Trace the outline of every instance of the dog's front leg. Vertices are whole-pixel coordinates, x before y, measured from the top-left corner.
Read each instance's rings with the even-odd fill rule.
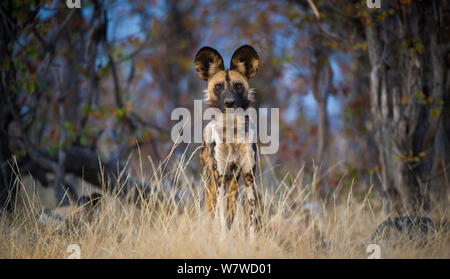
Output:
[[[254,185],[254,177],[252,173],[245,173],[244,176],[245,193],[246,199],[246,203],[248,211],[250,222],[250,238],[253,239],[256,231],[257,230],[258,220],[256,209],[256,204],[257,194]]]
[[[254,238],[255,233],[258,228],[259,222],[259,218],[257,208],[257,203],[259,202],[258,195],[254,183],[254,175],[256,168],[256,144],[255,143],[251,144],[245,144],[241,145],[240,150],[240,154],[242,154],[241,168],[245,187],[246,209],[247,207],[248,214],[250,221],[250,238]]]
[[[218,180],[217,183],[217,205],[215,215],[215,219],[218,220],[220,229],[222,232],[225,231],[226,225],[226,210],[227,206],[226,202],[226,198],[225,192],[226,194],[225,186],[227,185],[228,181],[226,181],[228,176],[225,176],[221,175]]]
[[[231,229],[232,223],[234,219],[236,211],[237,201],[236,203],[238,196],[238,182],[240,174],[239,173],[237,174],[233,174],[233,176],[229,183],[227,185],[227,199],[228,203],[227,212],[227,225],[228,229]]]

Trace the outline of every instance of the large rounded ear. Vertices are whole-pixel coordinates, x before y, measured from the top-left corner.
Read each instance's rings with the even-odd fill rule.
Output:
[[[224,70],[224,65],[223,60],[221,56],[218,51],[210,47],[207,46],[200,49],[196,55],[194,60],[195,64],[195,68],[197,72],[199,77],[204,80],[208,80],[212,76],[219,71]]]
[[[235,70],[237,71],[249,79],[255,76],[259,63],[259,57],[257,53],[254,48],[248,45],[243,45],[235,51],[231,59],[230,66],[230,70]]]

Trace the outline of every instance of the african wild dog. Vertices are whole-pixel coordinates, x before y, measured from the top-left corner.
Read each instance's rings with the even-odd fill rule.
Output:
[[[252,236],[259,222],[256,209],[257,195],[254,183],[254,175],[256,163],[256,143],[251,143],[247,137],[245,141],[237,141],[235,128],[231,141],[225,137],[226,126],[231,124],[227,121],[231,118],[233,123],[237,122],[236,116],[228,118],[231,114],[230,109],[246,109],[254,105],[255,98],[253,89],[249,88],[248,80],[255,76],[259,62],[259,56],[251,46],[245,45],[235,51],[231,59],[230,68],[226,70],[221,55],[214,49],[210,47],[202,47],[195,57],[195,66],[199,77],[208,83],[205,100],[210,107],[220,109],[221,120],[214,118],[206,126],[204,132],[203,149],[200,156],[204,171],[204,176],[207,186],[205,197],[205,202],[210,213],[216,213],[221,227],[225,227],[225,218],[230,229],[235,213],[239,179],[242,175],[245,188],[246,203],[250,220],[250,232]],[[245,134],[252,133],[248,118],[244,118]]]

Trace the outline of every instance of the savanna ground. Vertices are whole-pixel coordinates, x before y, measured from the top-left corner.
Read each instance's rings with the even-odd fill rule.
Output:
[[[374,242],[371,237],[376,227],[388,217],[383,212],[379,194],[370,186],[364,194],[353,192],[355,185],[340,183],[326,203],[318,204],[311,201],[311,189],[318,180],[313,174],[309,184],[306,171],[302,168],[295,174],[277,174],[268,167],[257,174],[257,186],[262,195],[262,228],[253,240],[249,240],[244,202],[239,203],[236,217],[230,231],[222,232],[203,204],[204,186],[200,176],[189,174],[186,170],[189,164],[197,156],[184,154],[174,165],[167,160],[157,167],[149,160],[142,159],[138,165],[140,178],[151,183],[157,189],[144,202],[141,198],[135,205],[123,197],[119,186],[115,194],[105,194],[101,202],[91,211],[86,207],[72,207],[58,219],[54,210],[52,217],[43,213],[43,207],[52,205],[53,190],[39,187],[33,179],[17,174],[16,184],[20,189],[19,201],[15,213],[0,216],[0,258],[67,258],[70,254],[66,248],[71,244],[80,245],[80,258],[367,258],[371,254],[365,250],[370,243],[380,244],[382,258],[450,258],[450,240],[449,233],[439,228],[425,236],[418,235],[412,238],[403,237],[387,242]],[[433,206],[430,216],[437,221],[449,219],[448,194]],[[79,191],[89,191],[89,186],[83,183]]]

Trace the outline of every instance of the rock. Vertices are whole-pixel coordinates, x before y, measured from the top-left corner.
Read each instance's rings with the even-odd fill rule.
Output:
[[[410,239],[420,235],[422,237],[436,231],[436,226],[432,219],[427,217],[405,216],[401,217],[389,218],[379,225],[372,236],[372,240],[389,240],[396,237],[401,236],[405,236]]]

